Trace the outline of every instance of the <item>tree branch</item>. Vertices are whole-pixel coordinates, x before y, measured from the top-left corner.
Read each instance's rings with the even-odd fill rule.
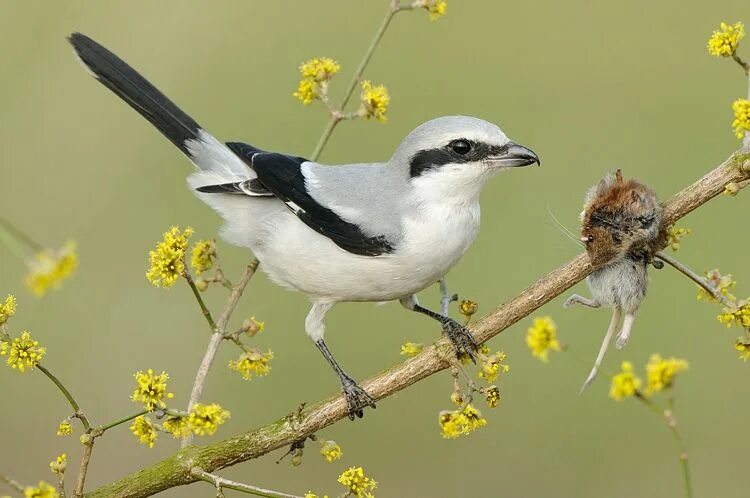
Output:
[[[199,447],[192,446],[181,450],[165,460],[85,495],[90,498],[118,497],[137,498],[146,497],[170,488],[191,483],[198,479],[190,471],[196,466],[206,472],[213,472],[260,456],[304,438],[347,416],[344,396],[338,395],[311,406],[295,417],[288,417],[219,442]],[[478,342],[484,342],[497,335],[585,278],[593,270],[585,254],[580,254],[564,265],[552,271],[514,298],[477,321],[472,328]],[[665,202],[665,219],[671,224],[721,193],[727,183],[750,180],[750,149],[745,149],[734,154],[715,169]],[[374,399],[382,399],[450,366],[453,353],[450,343],[445,339],[441,339],[418,355],[366,381],[362,385]]]

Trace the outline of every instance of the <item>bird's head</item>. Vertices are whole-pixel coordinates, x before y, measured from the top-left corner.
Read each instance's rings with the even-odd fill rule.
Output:
[[[462,116],[447,116],[434,119],[419,126],[408,135],[400,145],[392,158],[392,162],[407,168],[407,173],[413,185],[426,193],[430,192],[443,198],[456,196],[475,199],[487,179],[500,170],[540,163],[538,156],[530,149],[511,141],[496,125],[477,118]]]

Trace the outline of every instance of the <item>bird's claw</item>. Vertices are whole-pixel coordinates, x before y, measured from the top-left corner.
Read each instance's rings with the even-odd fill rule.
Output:
[[[471,359],[473,363],[476,363],[476,352],[479,347],[470,330],[451,318],[445,318],[442,323],[444,333],[451,341],[457,356],[465,354]]]
[[[342,390],[346,399],[349,419],[354,421],[355,417],[363,418],[363,409],[369,406],[375,409],[376,407],[374,400],[369,394],[352,379],[344,379],[342,383]]]

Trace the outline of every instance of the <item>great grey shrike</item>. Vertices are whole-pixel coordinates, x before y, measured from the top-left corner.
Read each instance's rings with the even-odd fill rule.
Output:
[[[265,151],[241,142],[220,143],[129,65],[89,37],[75,32],[68,39],[93,76],[147,119],[198,167],[187,181],[198,197],[221,215],[225,222],[220,235],[232,244],[251,249],[272,281],[286,288],[306,293],[313,305],[305,321],[305,330],[339,377],[350,417],[361,416],[366,405],[374,407],[374,400],[339,365],[324,341],[325,315],[336,303],[347,301],[378,302],[397,300],[407,309],[422,313],[440,322],[457,353],[467,353],[473,360],[477,345],[470,331],[450,318],[420,306],[415,294],[438,281],[456,264],[478,235],[480,217],[479,194],[486,181],[502,169],[540,163],[535,152],[510,140],[496,125],[473,117],[451,116],[436,118],[417,127],[402,141],[388,162],[327,166],[295,156]]]

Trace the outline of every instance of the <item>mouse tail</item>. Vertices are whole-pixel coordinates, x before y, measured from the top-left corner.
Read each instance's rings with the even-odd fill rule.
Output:
[[[580,392],[581,393],[592,383],[595,378],[616,330],[617,330],[621,315],[621,309],[615,305],[609,326],[591,371],[582,386]]]

